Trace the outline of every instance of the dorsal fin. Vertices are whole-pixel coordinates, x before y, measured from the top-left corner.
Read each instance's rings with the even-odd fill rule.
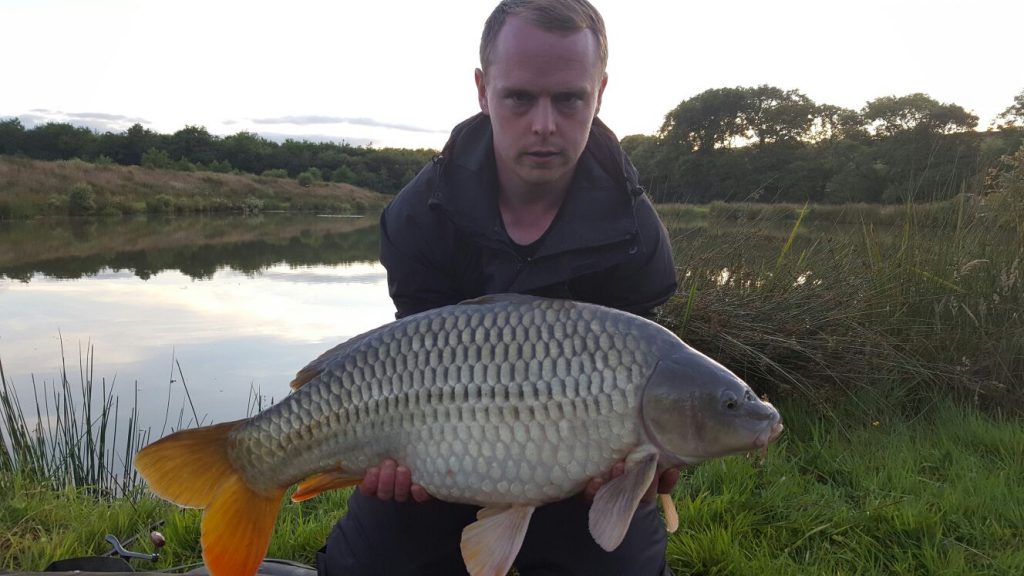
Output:
[[[329,349],[298,371],[296,375],[290,383],[291,390],[297,390],[318,376],[333,362],[345,356],[360,343],[390,324],[385,325],[353,337]]]
[[[477,305],[507,303],[514,303],[523,304],[532,302],[543,299],[541,297],[523,294],[511,293],[501,293],[497,294],[490,294],[474,298],[461,301],[458,305]]]

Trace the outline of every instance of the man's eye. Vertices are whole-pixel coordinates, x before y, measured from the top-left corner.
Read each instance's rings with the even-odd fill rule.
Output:
[[[528,94],[516,93],[508,95],[509,100],[515,104],[524,104],[528,103],[533,100]]]
[[[583,98],[577,94],[569,93],[571,94],[560,94],[555,96],[555,101],[560,104],[576,104],[582,102]]]

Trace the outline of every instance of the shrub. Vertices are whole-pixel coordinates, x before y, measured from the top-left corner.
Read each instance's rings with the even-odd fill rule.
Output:
[[[173,212],[175,207],[174,200],[169,195],[163,194],[160,194],[146,199],[146,210],[150,213],[167,214]]]
[[[45,211],[49,214],[67,214],[67,197],[62,197],[56,194],[53,194],[47,198]]]
[[[95,194],[91,186],[83,181],[74,185],[68,195],[67,206],[68,214],[74,216],[84,216],[93,214],[96,210]]]
[[[287,170],[283,169],[270,169],[264,170],[260,175],[264,177],[283,178],[288,178],[289,176]]]
[[[229,161],[223,160],[214,160],[208,165],[207,169],[212,172],[219,173],[228,173],[232,172],[232,167]]]
[[[172,163],[171,167],[175,170],[189,172],[197,172],[197,166],[191,162],[183,157]]]
[[[241,205],[243,213],[248,214],[258,214],[264,207],[264,201],[251,195],[250,195],[244,199]]]
[[[323,180],[322,173],[317,167],[310,167],[296,178],[299,184],[304,187],[308,187],[315,182],[319,182]]]
[[[331,176],[331,182],[348,183],[352,183],[356,181],[357,176],[352,169],[344,165],[334,170]]]
[[[166,152],[155,148],[151,148],[146,152],[144,153],[141,159],[141,164],[143,167],[157,169],[168,169],[173,168],[174,164]]]

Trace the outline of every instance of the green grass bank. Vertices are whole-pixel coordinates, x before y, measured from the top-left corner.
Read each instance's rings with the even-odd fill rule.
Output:
[[[295,179],[245,174],[168,170],[108,164],[95,164],[79,160],[57,161],[41,161],[0,155],[0,220],[28,219],[42,216],[109,217],[142,214],[191,214],[225,212],[253,213],[263,211],[324,212],[337,213],[369,213],[381,209],[390,197],[347,184],[313,181],[301,183]]]
[[[668,561],[677,574],[770,575],[819,574],[880,575],[961,574],[1010,575],[1024,572],[1024,551],[1019,542],[1024,529],[1024,494],[1017,483],[1024,474],[1024,430],[1018,421],[984,415],[939,399],[908,420],[882,416],[877,421],[823,418],[802,403],[780,402],[788,429],[763,463],[753,458],[735,457],[703,465],[685,473],[675,493],[681,528],[669,540]],[[122,538],[148,533],[150,524],[160,520],[168,543],[158,564],[145,569],[189,566],[199,562],[199,513],[178,509],[147,496],[100,503],[85,489],[54,490],[16,475],[4,477],[0,499],[0,567],[18,570],[40,570],[53,559],[106,552],[105,534],[112,533]],[[301,504],[285,503],[270,548],[270,556],[311,563],[334,521],[344,512],[347,492],[334,492]]]

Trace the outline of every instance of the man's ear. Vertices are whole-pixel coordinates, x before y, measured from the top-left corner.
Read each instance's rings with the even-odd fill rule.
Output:
[[[477,87],[478,97],[478,102],[481,110],[485,115],[489,114],[489,110],[487,100],[487,92],[484,73],[479,67],[475,71],[475,82]]]
[[[597,94],[597,99],[595,112],[595,116],[599,114],[601,106],[603,94],[608,80],[608,76],[606,72],[602,75]]]

